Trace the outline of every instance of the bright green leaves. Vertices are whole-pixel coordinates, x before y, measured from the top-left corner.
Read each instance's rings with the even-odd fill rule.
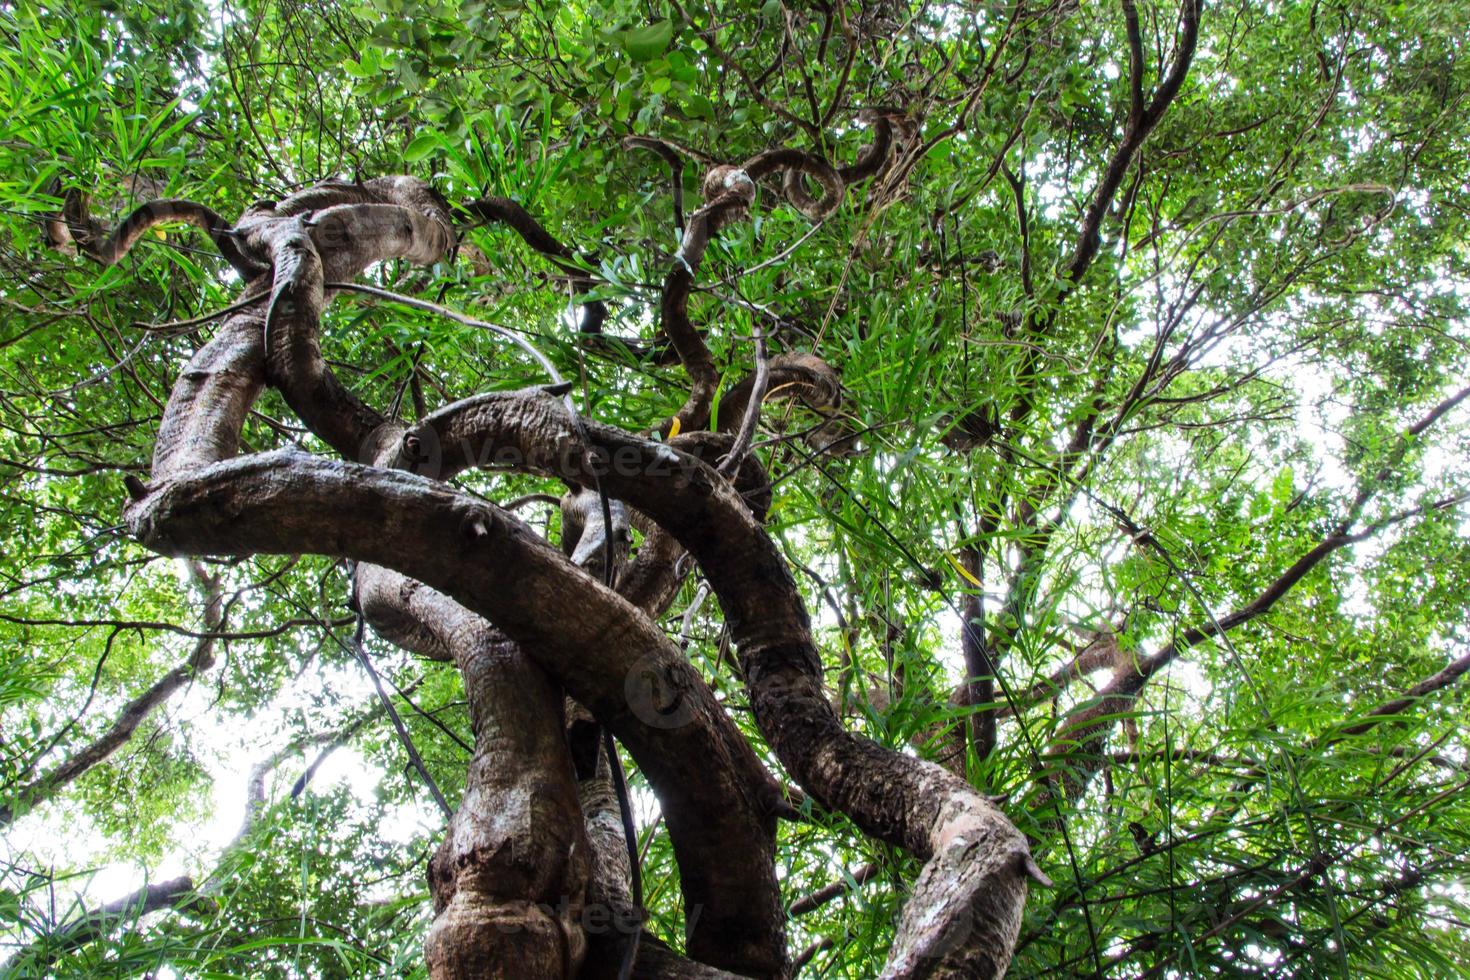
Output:
[[[382,67],[379,49],[375,47],[366,47],[362,51],[359,59],[344,59],[340,64],[343,71],[349,76],[355,79],[362,80],[371,79],[377,76]]]
[[[909,108],[914,168],[853,187],[844,206],[816,230],[764,186],[751,221],[726,228],[708,252],[690,305],[729,386],[751,368],[756,328],[775,351],[815,351],[841,369],[857,457],[813,457],[804,436],[819,420],[772,403],[756,444],[779,496],[770,521],[790,557],[852,727],[922,755],[969,716],[950,702],[958,645],[948,600],[979,591],[1013,691],[1042,683],[1075,652],[1080,630],[1114,626],[1128,662],[1249,601],[1339,521],[1356,488],[1392,460],[1398,433],[1467,371],[1468,120],[1464,5],[1284,4],[1270,19],[1207,8],[1195,72],[1124,178],[1100,228],[1102,250],[1077,287],[1062,278],[1080,222],[1126,122],[1122,8],[1038,18],[991,5],[713,5],[425,0],[263,5],[210,22],[183,0],[158,0],[147,16],[19,5],[0,17],[0,220],[13,265],[0,348],[6,616],[194,622],[167,563],[148,565],[118,531],[119,470],[146,464],[162,398],[199,336],[153,339],[122,369],[69,393],[132,347],[135,321],[197,314],[230,301],[203,236],[173,226],[108,272],[42,250],[36,215],[57,206],[50,179],[90,192],[101,216],[157,191],[200,198],[223,213],[329,174],[418,173],[456,202],[488,193],[515,197],[575,251],[609,305],[609,333],[653,336],[660,281],[675,245],[665,164],[620,148],[629,131],[654,133],[725,162],[787,144],[851,163],[872,135],[861,108]],[[1312,741],[1443,666],[1446,645],[1463,642],[1470,568],[1461,513],[1449,507],[1411,519],[1321,566],[1225,643],[1199,643],[1127,709],[1108,753],[1138,753],[1066,816],[1101,949],[1127,957],[1116,970],[1234,973],[1249,965],[1307,976],[1345,972],[1307,957],[1332,944],[1324,901],[1293,887],[1280,842],[1306,840],[1283,752],[1350,857],[1341,877],[1366,894],[1394,867],[1417,867],[1410,836],[1434,853],[1470,853],[1470,817],[1427,762],[1378,784],[1463,723],[1463,695],[1449,694],[1347,750],[1314,749]],[[288,804],[285,791],[308,759],[292,759],[218,928],[228,936],[262,920],[285,926],[174,972],[259,974],[261,965],[348,976],[409,973],[420,958],[411,908],[423,884],[406,860],[433,845],[433,827],[383,845],[377,805],[322,784]],[[332,685],[290,716],[273,709],[342,654],[316,623],[343,617],[345,581],[329,561],[280,559],[232,565],[232,628],[247,631],[180,713],[143,731],[149,741],[76,791],[122,841],[137,813],[168,829],[198,807],[194,710],[287,741],[352,703],[353,684]],[[469,231],[458,260],[421,273],[387,262],[372,277],[526,331],[578,376],[587,415],[638,430],[670,416],[686,395],[679,370],[581,350],[570,338],[568,281],[502,226]],[[366,402],[401,408],[531,383],[535,372],[473,330],[421,313],[339,298],[326,316],[322,347]],[[0,624],[0,722],[11,781],[85,700],[108,630]],[[1041,748],[1066,709],[1097,695],[1082,683],[1003,720],[999,750],[970,774],[1030,825],[1049,872],[1065,865],[1057,835],[1029,813],[1041,772],[1019,727]],[[792,930],[835,940],[811,965],[830,976],[875,976],[911,866],[905,863]],[[1371,520],[1465,489],[1465,434],[1431,431],[1410,447],[1365,514]],[[1034,895],[1017,974],[1071,974],[1086,968],[1091,940],[1072,885]],[[1462,941],[1415,923],[1423,898],[1406,890],[1380,929],[1346,906],[1354,969],[1403,976],[1428,937],[1447,949]],[[875,854],[845,820],[783,825],[790,889],[815,890]],[[109,654],[84,732],[179,660],[183,639],[127,629]],[[650,922],[678,934],[677,869],[663,837],[649,829]],[[721,651],[711,602],[692,621],[690,652],[754,733]],[[1151,90],[1178,36],[1175,6],[1139,3]],[[446,787],[464,775],[460,750],[414,711],[403,712]],[[294,416],[269,394],[246,430],[252,449],[290,442]],[[467,731],[456,674],[444,669],[415,698]],[[381,725],[364,734],[369,769],[397,772],[400,747]],[[1234,900],[1278,895],[1226,937],[1208,938]],[[989,549],[979,587],[948,561],[959,546]],[[543,486],[493,477],[472,486],[497,499]],[[1285,931],[1299,941],[1276,962],[1245,962]],[[362,907],[363,882],[387,896],[393,923]],[[939,441],[968,425],[990,436],[959,452]],[[373,791],[407,802],[417,790],[395,774]],[[703,158],[685,167],[686,212],[696,205]],[[1442,888],[1435,900],[1463,919],[1458,893]],[[1148,535],[1129,533],[1105,504],[1124,510]],[[260,636],[309,612],[312,626]]]
[[[426,158],[443,145],[443,138],[436,132],[427,132],[418,134],[404,149],[402,155],[405,163],[416,163]]]
[[[696,92],[690,92],[684,97],[683,106],[686,113],[692,117],[700,119],[714,120],[716,111],[714,103],[704,96]]]
[[[674,37],[673,23],[667,19],[643,26],[616,31],[610,36],[621,49],[618,63],[612,70],[612,90],[600,100],[618,122],[629,124],[634,131],[643,132],[653,131],[665,105],[665,101],[686,98],[699,74],[687,50],[671,48]]]
[[[673,36],[673,26],[671,21],[665,19],[643,27],[620,32],[619,38],[630,56],[637,62],[648,62],[662,54],[668,47]]]

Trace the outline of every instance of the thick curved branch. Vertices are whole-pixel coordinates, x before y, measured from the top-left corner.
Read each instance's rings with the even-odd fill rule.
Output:
[[[447,213],[425,209],[414,185],[391,184],[391,193],[403,195],[383,202],[337,205],[317,214],[310,222],[303,218],[263,221],[257,234],[274,263],[274,288],[265,323],[266,372],[292,407],[323,440],[348,459],[371,460],[371,437],[385,419],[342,386],[325,364],[316,330],[325,304],[324,281],[349,280],[371,264],[396,257],[427,265],[442,258],[454,244]]]
[[[555,676],[630,748],[663,802],[689,901],[704,909],[689,940],[692,956],[764,974],[783,969],[782,925],[769,859],[732,870],[700,857],[731,850],[770,857],[774,814],[784,806],[779,791],[701,681],[652,623],[504,513],[411,475],[278,453],[193,468],[239,437],[202,426],[182,454],[163,454],[171,478],[152,492],[136,485],[128,522],[139,538],[158,550],[239,554],[258,551],[315,552],[388,565],[493,621]],[[846,734],[821,692],[821,667],[794,584],[778,552],[733,488],[704,464],[669,447],[577,420],[550,394],[534,392],[466,400],[403,434],[398,463],[443,478],[506,447],[518,452],[517,468],[557,474],[577,486],[595,485],[649,514],[700,561],[726,608],[759,723],[782,760],[820,803],[850,813],[865,830],[929,858],[890,958],[890,975],[915,976],[958,970],[996,976],[1009,959],[1029,874],[1040,876],[1019,833],[981,797],[942,770]],[[421,230],[413,208],[353,202],[300,222],[261,212],[252,227],[277,261],[277,288],[267,320],[272,362],[313,360],[324,270],[335,279],[353,275],[363,257],[390,252],[423,261],[443,251],[432,226]],[[706,182],[708,202],[693,219],[664,298],[687,291],[710,235],[748,212],[755,184],[746,171],[719,167]],[[394,432],[377,432],[372,417],[344,418],[341,399],[322,405],[320,391],[301,391],[302,377],[320,382],[331,373],[286,371],[287,399],[335,448],[352,458],[369,444],[375,458],[386,459]],[[226,391],[228,405],[213,416],[217,428],[240,419],[258,387],[247,370],[262,353],[257,339],[229,349],[228,364],[253,381]],[[822,175],[820,167],[776,150],[751,162],[758,175],[785,167]],[[651,676],[672,701],[641,705],[621,680]],[[676,738],[668,732],[670,704],[683,724]],[[552,622],[542,610],[565,607],[569,615]],[[368,246],[353,233],[376,228]],[[208,383],[213,372],[184,376]]]
[[[503,511],[413,474],[328,461],[286,450],[219,463],[165,484],[130,506],[126,517],[135,536],[157,551],[194,554],[316,553],[384,565],[442,592],[502,628],[627,745],[660,799],[684,876],[687,903],[704,909],[690,938],[690,954],[705,962],[720,961],[737,949],[744,957],[740,967],[755,972],[780,972],[781,918],[771,861],[775,813],[782,807],[779,789],[679,649],[646,617],[567,561],[561,553]],[[734,848],[753,857],[736,865],[717,859]],[[562,616],[546,616],[545,609],[562,609]]]
[[[163,224],[182,223],[193,225],[206,233],[228,263],[247,283],[268,271],[269,267],[258,254],[244,247],[230,224],[210,208],[192,201],[176,199],[160,199],[143,204],[123,218],[111,232],[89,213],[86,197],[74,189],[64,193],[61,215],[45,224],[49,245],[70,254],[70,247],[106,267],[116,264],[151,230]]]
[[[705,910],[692,927],[689,948],[695,957],[757,974],[780,973],[784,959],[784,934],[773,864],[774,814],[784,805],[778,788],[700,679],[650,621],[558,556],[548,564],[544,542],[516,522],[510,540],[541,555],[543,609],[568,607],[593,617],[572,631],[526,612],[536,590],[514,560],[499,567],[498,599],[488,605],[463,594],[464,573],[446,576],[443,556],[423,553],[423,532],[399,548],[358,550],[353,538],[374,536],[378,529],[332,532],[329,525],[359,510],[346,503],[317,512],[318,528],[329,540],[273,538],[259,547],[290,552],[319,551],[387,565],[426,584],[421,600],[433,603],[433,587],[502,627],[628,745],[663,802],[690,906]],[[322,360],[316,336],[326,278],[349,278],[370,262],[395,255],[425,263],[441,256],[453,240],[437,198],[410,177],[304,191],[326,210],[308,215],[295,196],[279,205],[254,207],[242,224],[276,262],[276,288],[264,323],[272,370],[289,402],[317,434],[348,458],[376,458],[399,430],[378,431],[380,418],[339,385]],[[220,468],[200,469],[236,451],[241,423],[264,379],[259,313],[232,318],[184,372],[166,414],[153,494],[136,482],[129,487],[140,509]],[[391,624],[383,613],[395,600],[370,606],[387,632],[439,655],[454,652],[442,637],[401,631],[409,616]],[[459,501],[473,509],[446,525],[451,541],[463,530],[475,539],[492,519],[467,500]],[[658,696],[672,692],[681,715],[674,733]],[[756,858],[733,868],[720,858],[735,845]],[[217,542],[183,549],[235,551],[235,546]],[[419,548],[424,570],[398,553]],[[600,601],[584,601],[583,588],[602,594]]]
[[[323,262],[300,220],[273,226],[266,240],[274,262],[275,283],[264,326],[265,374],[291,407],[318,437],[346,458],[357,460],[371,459],[370,436],[385,423],[384,417],[343,386],[326,366],[315,327],[325,307]]]
[[[406,175],[388,175],[361,181],[328,179],[294,193],[279,201],[259,201],[248,208],[236,228],[245,232],[251,225],[250,219],[260,216],[273,217],[287,217],[304,216],[338,206],[395,202],[418,209],[427,214],[439,215],[448,211],[447,201],[430,185],[418,178]]]
[[[901,126],[907,121],[900,111],[888,109],[867,109],[859,113],[858,119],[873,124],[873,139],[859,154],[852,164],[839,167],[837,173],[844,185],[851,185],[875,175],[880,172],[889,161],[893,148],[894,126],[896,120]]]
[[[755,183],[743,169],[723,166],[711,169],[704,182],[705,204],[690,216],[689,225],[664,281],[661,298],[660,322],[691,382],[691,393],[675,417],[681,431],[704,429],[708,423],[709,412],[719,381],[719,373],[702,335],[688,317],[688,300],[707,245],[720,229],[747,216],[755,198]],[[665,432],[671,431],[672,422],[665,426]]]
[[[254,248],[278,260],[270,308],[241,310],[226,319],[209,343],[195,354],[175,384],[164,412],[154,451],[152,478],[159,480],[236,455],[245,417],[266,382],[264,335],[269,333],[278,366],[288,357],[309,366],[321,362],[314,330],[295,329],[302,319],[318,314],[324,301],[315,285],[326,275],[334,280],[351,278],[372,262],[396,256],[429,263],[446,252],[454,241],[436,194],[419,180],[387,176],[360,184],[332,182],[302,191],[277,204],[267,201],[252,207],[237,226]],[[314,377],[300,378],[292,394],[307,411],[316,411],[335,420],[329,443],[355,460],[382,418],[343,389],[324,369]],[[317,243],[328,253],[327,266],[322,266]],[[273,319],[286,323],[281,330],[268,329]],[[288,351],[281,346],[288,341],[305,349]],[[307,224],[304,215],[324,209]],[[346,417],[350,426],[335,424]]]
[[[628,601],[655,620],[664,614],[677,596],[685,577],[680,565],[686,553],[675,538],[642,515],[634,514],[632,523],[644,533],[644,539],[632,561],[619,575],[616,588]]]
[[[447,596],[381,567],[362,565],[359,572],[364,614],[377,629],[383,618],[376,614],[390,594],[421,630],[436,633],[437,646],[451,650],[461,672],[476,739],[463,794],[442,843],[430,862],[428,874],[437,914],[424,942],[431,977],[451,979],[476,975],[560,977],[583,962],[587,939],[580,925],[589,873],[589,847],[578,801],[577,785],[562,729],[562,692],[517,644]],[[534,964],[553,970],[544,974],[527,972]]]
[[[530,963],[574,970],[583,962],[588,939],[581,925],[592,855],[578,802],[578,787],[562,731],[562,693],[515,643],[455,600],[389,568],[362,563],[357,570],[356,597],[360,611],[378,634],[405,649],[436,659],[451,659],[460,669],[475,737],[464,791],[442,843],[429,864],[429,877],[436,915],[424,943],[431,976],[444,980],[490,969],[495,976],[520,976]]]
[[[769,358],[768,375],[762,400],[778,397],[789,397],[799,400],[809,408],[823,414],[839,410],[842,404],[841,382],[836,370],[823,359],[807,353],[793,352]],[[750,375],[731,388],[721,400],[718,430],[734,432],[751,409],[751,399],[756,389],[756,376]]]
[[[227,317],[210,341],[195,353],[175,383],[165,408],[154,447],[152,478],[157,482],[211,463],[232,457],[238,452],[240,434],[249,411],[264,387],[265,377],[262,337],[266,311],[254,308]]]
[[[814,221],[828,217],[841,201],[845,185],[835,169],[820,157],[798,150],[783,148],[761,152],[738,167],[716,166],[704,178],[703,192],[706,203],[690,217],[688,228],[663,283],[661,302],[661,324],[691,381],[691,391],[686,403],[663,429],[668,433],[676,420],[680,431],[706,428],[720,376],[702,335],[689,318],[688,300],[707,246],[722,228],[748,217],[755,200],[757,181],[781,172],[785,175],[784,191],[791,204]],[[813,177],[823,189],[821,198],[813,198],[803,182],[803,175]]]
[[[494,958],[496,962],[532,961],[527,948],[498,938],[507,913],[525,928],[515,934],[538,948],[575,923],[580,901],[572,902],[572,918],[558,927],[535,909],[536,903],[560,905],[547,889],[584,890],[586,844],[580,820],[560,834],[547,832],[576,810],[569,766],[562,762],[560,697],[516,644],[450,598],[394,573],[364,565],[363,609],[378,629],[409,648],[456,659],[464,676],[477,733],[515,730],[527,744],[477,738],[468,794],[430,871],[439,914],[430,937],[429,954],[436,976],[458,976],[454,963]],[[275,262],[277,287],[268,319],[269,372],[307,426],[345,456],[391,465],[399,459],[391,438],[399,433],[342,387],[321,356],[317,335],[324,299],[324,268],[335,278],[353,274],[364,262],[396,254],[421,262],[432,261],[445,241],[437,234],[443,221],[415,222],[411,207],[354,203],[330,208],[318,216],[306,235],[302,222],[281,221],[259,232]],[[696,884],[690,902],[712,907],[708,928],[695,934],[691,947],[714,962],[759,970],[776,969],[785,951],[773,901],[744,905],[701,892]],[[687,817],[669,822],[690,882],[706,876],[730,896],[774,886],[773,871],[720,875],[699,843],[690,844]],[[480,856],[499,854],[504,822],[515,812],[527,815],[526,828],[511,838],[531,845],[505,849],[513,862],[530,860],[550,848],[535,865],[557,873],[539,879]],[[767,807],[743,808],[746,830],[732,829],[758,853],[772,849]],[[732,728],[717,734],[746,750],[743,776],[769,780]],[[600,693],[618,695],[637,663],[629,659],[621,673],[607,676]],[[566,839],[580,840],[578,869],[550,858],[567,853]],[[562,787],[561,793],[527,794],[523,789],[541,782]],[[560,810],[540,812],[532,822],[528,799],[541,808],[559,796]],[[575,554],[579,564],[595,566],[602,556]],[[565,585],[563,602],[575,602],[575,586]],[[573,693],[585,702],[586,689],[567,683]],[[627,744],[642,763],[642,747],[635,741]],[[580,961],[580,937],[571,950]]]
[[[835,168],[824,159],[814,154],[791,148],[778,148],[762,152],[744,162],[740,168],[754,181],[758,182],[777,173],[783,174],[782,189],[789,203],[810,220],[821,221],[833,213],[841,202],[845,188],[844,182]],[[821,189],[821,197],[813,197],[803,181],[807,176],[815,181]]]
[[[607,492],[644,512],[676,536],[701,565],[724,607],[759,725],[784,765],[821,805],[847,813],[865,831],[927,859],[890,957],[888,976],[941,976],[948,970],[989,977],[1003,973],[1019,923],[1027,874],[1038,875],[1024,839],[998,810],[966,784],[936,765],[895,753],[845,731],[823,692],[821,663],[801,601],[784,559],[732,487],[708,466],[669,447],[605,426],[585,422],[586,446],[557,400],[535,391],[479,396],[431,416],[409,432],[408,441],[442,447],[437,463],[450,473],[476,460],[454,447],[513,448],[532,467],[580,484],[592,480],[592,466]]]
[[[687,304],[708,243],[726,226],[749,217],[759,180],[783,174],[783,192],[791,205],[813,221],[823,221],[839,207],[847,185],[842,174],[822,157],[792,148],[777,148],[759,153],[738,166],[718,165],[706,173],[702,187],[705,204],[693,213],[662,285],[659,323],[691,381],[691,391],[683,407],[662,427],[665,433],[706,428],[713,399],[720,376],[703,336],[690,320]],[[875,121],[875,140],[846,172],[854,179],[862,179],[884,165],[892,149],[891,113],[877,111],[866,117]],[[625,145],[653,150],[675,165],[677,183],[682,172],[677,151],[661,140],[633,136]],[[814,197],[805,182],[810,177],[821,189],[820,197]]]
[[[644,533],[644,540],[632,562],[620,571],[616,584],[617,591],[653,619],[658,619],[668,610],[693,563],[687,559],[687,553],[671,534],[640,512],[633,511],[630,516],[632,524]],[[746,457],[734,475],[734,485],[757,520],[764,520],[771,501],[771,487],[763,467]],[[733,444],[727,432],[685,432],[669,440],[669,445],[710,463],[729,457]]]

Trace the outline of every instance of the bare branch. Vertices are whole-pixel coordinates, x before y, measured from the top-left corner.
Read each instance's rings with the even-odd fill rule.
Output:
[[[1370,711],[1363,721],[1340,730],[1340,736],[1355,736],[1363,734],[1382,721],[1402,713],[1426,696],[1448,687],[1458,681],[1470,668],[1470,652],[1454,660],[1442,670],[1412,686],[1403,696],[1386,702]]]
[[[1117,192],[1137,152],[1178,94],[1188,73],[1197,45],[1202,0],[1183,0],[1181,28],[1171,65],[1147,105],[1143,106],[1141,42],[1137,38],[1137,15],[1132,0],[1123,3],[1128,23],[1130,58],[1130,110],[1121,141],[1106,166],[1085,213],[1071,259],[1065,263],[1065,275],[1070,282],[1078,283],[1095,258],[1101,245],[1101,226]]]

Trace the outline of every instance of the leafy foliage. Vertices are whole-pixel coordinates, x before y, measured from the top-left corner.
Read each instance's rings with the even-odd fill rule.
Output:
[[[0,36],[0,789],[14,808],[0,893],[0,927],[17,949],[64,948],[68,921],[129,887],[86,871],[119,860],[179,868],[209,882],[214,906],[138,916],[54,962],[59,976],[418,976],[426,857],[443,827],[403,754],[344,644],[352,629],[343,570],[317,558],[249,560],[216,567],[227,600],[216,665],[148,718],[117,753],[27,815],[25,789],[106,732],[121,708],[190,657],[205,615],[186,574],[118,533],[123,473],[145,473],[161,404],[200,332],[139,328],[223,308],[236,283],[203,234],[169,227],[110,270],[48,249],[41,224],[73,189],[107,215],[157,197],[189,197],[227,215],[325,177],[410,172],[431,179],[450,201],[510,195],[587,259],[615,335],[654,336],[658,282],[676,245],[665,165],[620,146],[626,134],[653,134],[721,162],[792,144],[850,163],[871,138],[859,110],[889,106],[912,120],[911,169],[879,175],[816,228],[773,194],[713,246],[691,306],[730,385],[748,372],[757,330],[779,349],[815,351],[841,369],[856,453],[818,456],[790,436],[823,420],[773,407],[759,449],[776,486],[770,526],[793,562],[850,725],[884,744],[939,758],[986,709],[1003,708],[995,751],[959,760],[1031,837],[1055,888],[1032,890],[1015,975],[1449,976],[1467,973],[1464,694],[1451,683],[1371,717],[1468,652],[1470,440],[1463,403],[1411,431],[1463,386],[1470,363],[1470,112],[1470,5],[1355,2],[1208,5],[1185,79],[1100,215],[1098,255],[1074,276],[1089,206],[1130,123],[1129,4],[741,5],[373,0],[225,5],[163,1],[6,6]],[[683,402],[681,374],[577,344],[565,279],[503,228],[472,230],[453,263],[374,270],[377,281],[524,331],[565,371],[588,415],[633,429],[652,429]],[[325,320],[326,354],[371,403],[399,407],[542,382],[534,362],[483,332],[418,311],[343,297]],[[822,977],[875,976],[915,866],[829,813],[781,829],[789,901],[876,864],[874,877],[792,923],[793,946]],[[451,798],[462,780],[468,724],[454,672],[371,646],[420,751]],[[668,624],[759,746],[712,602],[684,624],[694,580]],[[647,792],[640,799],[651,928],[677,947],[683,934],[676,866]],[[1178,8],[1139,2],[1141,92],[1152,95],[1181,56]],[[268,756],[264,815],[240,841],[200,830]],[[992,704],[965,704],[961,620],[973,608],[997,674]],[[1251,606],[1319,543],[1362,530],[1224,635],[1189,636]],[[246,429],[251,450],[302,438],[280,399],[268,396]],[[1090,691],[1174,644],[1137,698],[1116,709]],[[1100,761],[1068,750],[1068,720],[1096,705],[1107,728]],[[336,745],[368,779],[294,785],[325,746]],[[1079,681],[1049,681],[1078,651],[1103,642],[1117,654]],[[553,486],[481,475],[464,483],[499,500]],[[1070,798],[1058,777],[1091,766],[1098,776]],[[702,166],[688,165],[683,191],[695,200]]]

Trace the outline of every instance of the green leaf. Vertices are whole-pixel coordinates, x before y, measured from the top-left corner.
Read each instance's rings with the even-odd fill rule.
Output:
[[[428,157],[441,146],[441,139],[438,133],[428,132],[416,136],[404,149],[402,155],[404,161],[410,163],[418,162]]]
[[[684,109],[687,114],[693,117],[707,119],[713,119],[715,115],[715,106],[709,99],[702,95],[691,92],[684,97]]]
[[[665,19],[641,28],[627,30],[622,33],[623,44],[632,58],[640,62],[650,61],[663,53],[671,42],[673,35],[673,26],[671,20]]]

